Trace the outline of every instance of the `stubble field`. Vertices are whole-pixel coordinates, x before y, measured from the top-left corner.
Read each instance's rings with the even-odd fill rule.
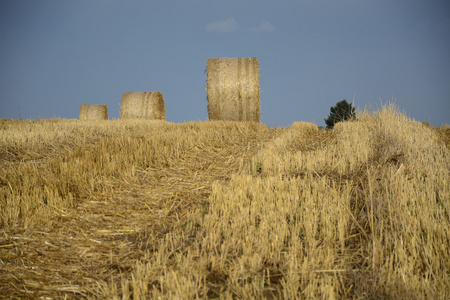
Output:
[[[319,130],[307,123],[296,123],[289,128],[270,129],[260,123],[211,121],[176,124],[160,121],[0,120],[0,297],[6,298],[109,299],[385,299],[450,299],[450,158],[450,127],[429,128],[408,118],[391,104],[378,111],[360,113],[357,121],[338,123],[332,131]]]

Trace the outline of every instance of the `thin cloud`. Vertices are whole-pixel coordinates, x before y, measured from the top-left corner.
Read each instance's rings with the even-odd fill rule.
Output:
[[[274,27],[270,22],[266,21],[262,21],[258,27],[252,28],[249,30],[256,33],[269,33],[274,31]]]
[[[233,18],[235,17],[231,17],[225,20],[211,23],[206,25],[206,31],[209,32],[215,31],[217,32],[224,33],[236,31],[239,27],[238,22]]]

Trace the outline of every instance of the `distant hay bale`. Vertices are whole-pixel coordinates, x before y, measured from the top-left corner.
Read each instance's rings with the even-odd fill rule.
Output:
[[[290,128],[295,129],[311,130],[318,131],[319,129],[316,124],[312,123],[304,122],[293,122],[293,123]]]
[[[120,109],[120,119],[137,119],[160,120],[166,120],[165,103],[162,95],[158,90],[153,92],[127,92],[123,94]]]
[[[80,106],[79,120],[108,120],[108,114],[107,105],[84,104],[83,104]]]
[[[260,122],[260,97],[259,74],[259,64],[257,58],[212,58],[207,60],[207,86],[206,90],[207,94],[209,120],[253,121]]]

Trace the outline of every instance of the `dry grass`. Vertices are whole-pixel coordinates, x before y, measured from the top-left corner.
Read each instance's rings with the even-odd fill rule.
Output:
[[[358,121],[338,123],[332,131],[323,131],[307,125],[271,130],[257,123],[219,122],[202,122],[179,124],[150,121],[118,121],[83,124],[63,120],[30,122],[5,120],[1,122],[0,159],[3,171],[0,178],[0,200],[2,235],[0,239],[0,294],[27,297],[139,299],[252,298],[380,298],[448,299],[450,295],[450,245],[449,192],[450,152],[443,139],[444,133],[410,120],[392,106],[386,106],[381,111],[361,114]]]
[[[156,91],[154,92],[127,92],[123,94],[121,102],[120,111],[120,119],[135,119],[158,120],[166,120],[166,116],[164,99],[160,91]]]
[[[450,125],[446,124],[448,125],[445,125],[440,127],[436,127],[436,126],[432,128],[433,132],[439,136],[440,142],[442,142],[450,151]]]
[[[259,64],[257,58],[212,58],[207,60],[207,89],[208,110],[209,120],[253,121],[260,122],[260,100],[259,77]]]
[[[107,105],[84,104],[83,104],[80,107],[79,120],[108,120],[108,114]]]

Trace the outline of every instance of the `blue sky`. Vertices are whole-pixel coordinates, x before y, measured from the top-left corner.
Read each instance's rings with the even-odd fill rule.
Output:
[[[342,99],[354,102],[356,107],[377,106],[393,99],[411,118],[436,124],[449,123],[450,103],[450,2],[435,0],[213,0],[38,0],[0,0],[0,118],[78,118],[80,104],[107,104],[110,118],[119,118],[121,95],[128,91],[161,91],[165,100],[167,121],[178,122],[208,120],[205,81],[206,59],[217,57],[257,57],[259,61],[261,97],[261,121],[271,126],[288,126],[295,121],[314,122],[321,127],[332,106]]]

